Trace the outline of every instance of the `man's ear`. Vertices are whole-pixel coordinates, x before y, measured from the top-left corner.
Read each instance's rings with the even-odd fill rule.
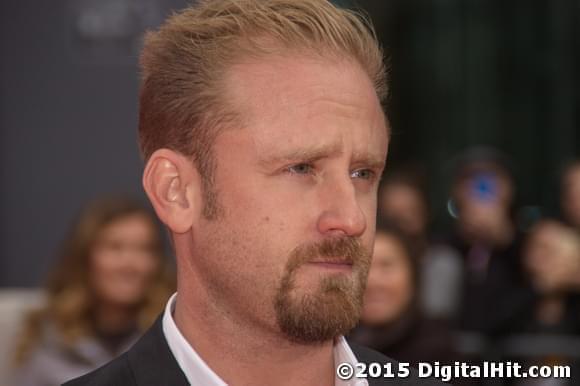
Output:
[[[145,167],[142,180],[144,189],[161,221],[165,224],[175,233],[185,233],[193,227],[202,210],[202,200],[201,179],[199,173],[192,160],[177,152],[167,149],[158,149],[150,157]]]

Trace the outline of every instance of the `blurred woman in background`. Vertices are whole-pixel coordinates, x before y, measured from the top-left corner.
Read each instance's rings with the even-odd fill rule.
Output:
[[[377,230],[373,258],[369,274],[360,324],[351,334],[350,339],[379,351],[399,361],[408,362],[415,366],[420,362],[447,362],[453,359],[451,332],[445,323],[426,318],[420,308],[418,287],[419,283],[417,258],[412,254],[413,250],[405,235],[396,228],[387,225]]]
[[[429,216],[429,208],[425,186],[420,173],[411,169],[390,170],[386,175],[379,189],[378,210],[378,223],[393,224],[404,233],[406,238],[413,249],[412,253],[418,260],[421,282],[419,286],[421,292],[420,296],[423,310],[428,316],[439,319],[453,319],[458,312],[462,279],[463,264],[460,254],[454,249],[445,244],[432,239],[428,234]]]
[[[580,300],[575,283],[580,273],[580,238],[576,230],[556,220],[544,219],[537,223],[530,232],[523,251],[523,265],[534,290],[534,296],[514,321],[511,332],[515,334],[524,334],[525,340],[512,339],[511,345],[507,345],[506,359],[519,361],[525,367],[533,365],[565,365],[572,366],[572,374],[577,374],[580,369],[578,338],[580,331]],[[544,378],[521,380],[513,384],[520,386],[566,386],[578,383],[570,379]]]
[[[151,325],[163,308],[174,287],[163,253],[162,240],[157,224],[151,212],[135,200],[128,198],[106,198],[91,203],[81,214],[64,243],[60,259],[50,278],[46,290],[47,300],[45,308],[31,312],[27,319],[15,353],[16,369],[13,386],[55,386],[99,367],[127,349],[145,329]]]
[[[580,274],[580,238],[575,230],[556,220],[543,220],[534,226],[528,238],[524,252],[524,265],[536,293],[535,303],[523,317],[515,330],[526,333],[543,333],[580,334],[580,312],[578,294],[575,282]]]
[[[570,226],[580,231],[580,160],[575,160],[566,165],[561,176],[560,183],[560,198],[562,217],[565,222]]]

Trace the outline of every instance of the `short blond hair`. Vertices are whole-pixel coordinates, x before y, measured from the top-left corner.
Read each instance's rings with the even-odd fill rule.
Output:
[[[224,95],[225,86],[222,82],[228,69],[241,60],[248,58],[291,51],[334,58],[346,58],[356,61],[369,76],[381,101],[387,96],[386,76],[382,52],[370,22],[359,14],[349,10],[337,8],[326,0],[202,0],[169,18],[157,31],[147,33],[141,57],[142,79],[140,98],[139,135],[141,152],[146,161],[158,148],[169,148],[192,158],[201,174],[206,201],[205,213],[208,218],[215,214],[215,196],[211,194],[215,161],[212,156],[212,144],[220,129],[240,121],[238,114],[226,105]]]

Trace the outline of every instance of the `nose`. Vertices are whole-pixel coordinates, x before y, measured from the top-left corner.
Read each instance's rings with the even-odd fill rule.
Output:
[[[317,223],[318,231],[323,234],[329,236],[351,236],[356,237],[362,235],[366,229],[366,218],[364,213],[361,208],[357,199],[356,191],[351,179],[348,176],[342,179],[327,182],[321,192],[320,199],[322,209]]]

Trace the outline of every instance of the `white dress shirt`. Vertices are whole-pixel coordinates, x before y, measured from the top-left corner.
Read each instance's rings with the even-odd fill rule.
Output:
[[[191,386],[228,386],[205,362],[196,352],[183,336],[177,327],[174,321],[173,316],[177,294],[174,294],[169,300],[166,306],[162,322],[163,332],[169,347],[179,366],[184,373]],[[336,341],[334,348],[334,359],[335,365],[340,363],[347,362],[354,366],[358,362],[355,356],[344,337],[340,336]],[[359,379],[355,378],[346,381],[342,380],[335,376],[335,386],[368,386],[366,379],[361,378]]]

